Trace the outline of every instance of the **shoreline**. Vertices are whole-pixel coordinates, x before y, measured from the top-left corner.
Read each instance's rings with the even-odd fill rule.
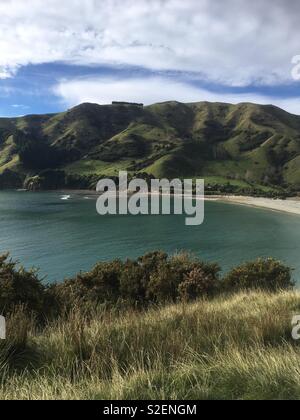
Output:
[[[241,205],[250,207],[264,209],[284,213],[296,215],[300,215],[300,197],[295,197],[284,200],[282,199],[275,199],[260,197],[243,196],[225,195],[215,195],[211,196],[204,196],[205,201],[217,201],[230,204]],[[100,193],[94,192],[90,192],[91,197]],[[80,194],[86,194],[86,191],[81,191]]]
[[[241,205],[256,208],[264,209],[284,213],[291,214],[300,216],[300,197],[289,198],[285,200],[281,199],[276,199],[260,197],[243,196],[227,195],[213,195],[209,196],[205,195],[205,201],[221,202],[230,204]],[[86,196],[89,198],[93,198],[98,196],[100,193],[93,190],[65,190],[51,190],[48,192],[55,192],[67,195],[75,195]]]
[[[207,201],[217,201],[225,203],[232,204],[241,205],[256,208],[264,209],[278,212],[291,214],[300,216],[300,198],[298,197],[290,198],[285,200],[279,199],[274,199],[261,197],[241,196],[235,196],[232,195],[228,196],[206,196],[205,199]]]

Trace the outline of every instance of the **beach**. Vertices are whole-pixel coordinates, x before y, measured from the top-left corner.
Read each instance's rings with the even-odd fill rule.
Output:
[[[285,200],[279,199],[273,199],[260,197],[240,196],[232,196],[234,195],[226,196],[206,196],[206,201],[219,201],[232,204],[244,205],[253,207],[262,208],[274,211],[283,212],[293,214],[300,215],[300,198],[290,198]]]

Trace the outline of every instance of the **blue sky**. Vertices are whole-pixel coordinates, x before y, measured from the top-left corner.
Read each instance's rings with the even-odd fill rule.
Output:
[[[123,100],[143,102],[147,104],[164,100],[193,101],[208,101],[272,103],[294,113],[300,114],[300,82],[292,78],[292,58],[300,54],[300,29],[297,21],[300,14],[300,2],[294,1],[275,0],[271,3],[259,0],[217,0],[213,2],[206,0],[142,0],[138,2],[131,0],[63,0],[48,0],[47,5],[41,0],[31,0],[31,8],[26,7],[23,0],[1,0],[0,5],[0,116],[16,116],[35,113],[49,113],[62,111],[81,102],[109,103],[113,100]]]

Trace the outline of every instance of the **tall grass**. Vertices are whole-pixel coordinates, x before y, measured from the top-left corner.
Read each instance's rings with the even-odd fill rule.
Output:
[[[291,291],[274,294],[261,292],[241,293],[230,296],[222,296],[212,300],[203,300],[190,304],[181,304],[160,308],[154,308],[144,313],[132,311],[118,314],[103,309],[88,317],[75,308],[67,317],[48,324],[43,330],[34,329],[32,320],[23,321],[26,334],[18,328],[17,315],[12,321],[22,343],[15,355],[12,351],[9,358],[5,352],[11,338],[0,351],[0,398],[5,399],[296,399],[300,398],[300,346],[291,339],[291,320],[293,315],[300,313],[300,293]],[[16,347],[16,331],[11,347]]]

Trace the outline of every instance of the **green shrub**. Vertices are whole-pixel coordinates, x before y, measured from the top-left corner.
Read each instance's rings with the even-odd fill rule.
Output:
[[[168,260],[168,254],[161,251],[156,251],[154,252],[148,253],[141,257],[137,260],[138,262],[143,268],[146,272],[151,273],[156,270],[157,270],[158,266],[167,262]]]
[[[203,269],[199,268],[194,268],[189,274],[185,276],[185,280],[179,285],[179,296],[181,300],[186,302],[195,300],[201,297],[208,297],[214,295],[218,289],[218,283],[216,277],[210,274],[205,273]]]
[[[148,300],[157,303],[175,302],[177,298],[178,294],[178,287],[182,280],[182,277],[179,272],[175,270],[170,263],[166,263],[159,266],[156,272],[152,275],[151,275],[147,290],[147,296]]]
[[[173,302],[183,298],[184,290],[186,286],[190,293],[195,295],[195,298],[210,294],[211,291],[216,289],[219,281],[218,274],[220,270],[219,266],[216,264],[211,264],[202,262],[196,258],[186,253],[181,253],[170,258],[165,262],[160,263],[156,271],[151,277],[147,291],[148,298],[158,303]],[[192,273],[201,273],[201,280],[198,278],[199,283],[197,287],[194,287],[194,292],[192,292],[187,283]],[[194,283],[197,281],[194,277]],[[188,299],[192,299],[191,295]],[[199,285],[202,281],[202,286]]]
[[[148,279],[148,273],[144,266],[135,261],[130,261],[130,260],[125,263],[122,271],[120,277],[120,295],[122,299],[131,303],[135,305],[145,303],[146,299],[146,294]]]
[[[270,258],[268,259],[261,259],[243,264],[238,267],[233,269],[228,275],[226,275],[223,281],[223,286],[226,291],[235,291],[245,289],[260,289],[270,291],[276,291],[282,289],[291,289],[294,285],[291,278],[291,269],[275,259]]]
[[[100,304],[109,304],[116,305],[117,301],[136,306],[145,306],[155,303],[176,302],[181,296],[179,286],[186,281],[186,277],[194,270],[200,270],[204,278],[209,277],[210,285],[206,287],[204,292],[202,287],[197,288],[199,295],[207,293],[209,288],[215,287],[218,280],[218,273],[220,269],[217,264],[206,264],[187,254],[181,254],[170,257],[165,253],[157,251],[143,256],[134,261],[130,260],[123,262],[118,260],[97,264],[89,273],[82,273],[64,283],[53,286],[49,289],[58,306],[67,310],[77,304],[90,304],[94,306]]]
[[[23,267],[17,267],[16,263],[10,260],[8,254],[0,257],[0,312],[6,314],[12,313],[15,307],[22,306],[28,314],[35,313],[39,321],[70,313],[75,307],[84,313],[92,313],[93,309],[99,305],[116,309],[146,307],[153,304],[164,304],[169,302],[186,301],[192,301],[199,298],[213,296],[224,291],[233,292],[245,289],[261,289],[272,291],[291,288],[293,284],[291,280],[291,270],[280,262],[273,259],[262,259],[242,265],[232,270],[221,282],[219,276],[220,268],[217,264],[205,263],[190,255],[184,253],[169,257],[165,252],[155,252],[144,255],[136,260],[104,262],[98,264],[89,272],[79,274],[73,278],[58,284],[50,285],[44,285],[38,277],[37,271],[33,270],[26,271]]]
[[[189,289],[185,292],[189,294],[189,299],[212,294],[212,290],[216,289],[219,283],[218,274],[220,270],[218,265],[204,263],[188,254],[180,254],[170,257],[166,253],[158,251],[144,255],[136,260],[128,260],[124,262],[118,260],[97,264],[89,273],[81,273],[74,278],[48,288],[49,293],[53,298],[61,312],[68,311],[75,305],[94,306],[101,304],[116,305],[117,303],[134,306],[147,306],[153,304],[160,304],[168,302],[175,302],[182,297],[183,290],[187,285],[190,273],[201,273],[201,278],[198,279],[198,284],[193,292]],[[185,286],[180,287],[184,282]]]
[[[97,264],[90,272],[78,274],[75,278],[56,285],[52,287],[52,293],[59,306],[68,309],[79,303],[88,303],[94,305],[105,303],[115,303],[120,297],[120,277],[123,270],[123,263],[118,260],[110,262],[105,262]]]
[[[44,314],[46,315],[50,305],[51,305],[46,288],[39,279],[37,271],[35,270],[26,271],[23,267],[17,267],[17,263],[9,259],[9,254],[0,256],[0,309],[1,313],[5,314],[13,311],[16,306],[24,306],[28,312],[34,312],[40,315]]]

